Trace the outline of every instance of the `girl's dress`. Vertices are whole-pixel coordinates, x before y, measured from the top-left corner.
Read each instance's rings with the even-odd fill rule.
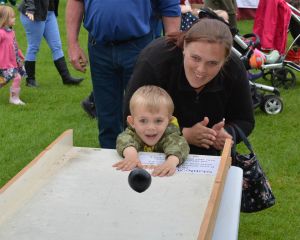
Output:
[[[18,47],[15,36],[15,32],[10,28],[0,28],[0,60],[1,58],[0,65],[0,88],[7,84],[10,80],[14,79],[16,74],[19,73],[22,77],[26,76],[26,74],[24,66],[22,62],[22,59],[24,59],[22,52],[18,48]]]

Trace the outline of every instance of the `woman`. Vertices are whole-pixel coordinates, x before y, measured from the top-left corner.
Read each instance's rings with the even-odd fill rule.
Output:
[[[213,19],[202,19],[191,27],[189,31],[170,35],[166,38],[156,40],[143,50],[139,57],[125,95],[125,116],[129,115],[128,103],[131,96],[136,89],[144,85],[157,85],[165,89],[171,96],[174,102],[175,108],[174,116],[177,117],[183,135],[189,143],[192,154],[218,155],[223,148],[226,138],[232,138],[226,130],[227,125],[235,122],[248,136],[254,128],[254,117],[249,84],[244,66],[238,57],[231,53],[232,37],[229,29],[223,22]]]
[[[36,54],[38,53],[43,36],[44,37],[52,51],[52,56],[55,66],[59,73],[64,84],[78,85],[84,78],[73,78],[70,74],[66,64],[62,47],[59,30],[56,17],[57,16],[59,0],[23,0],[19,7],[21,13],[21,22],[25,29],[28,45],[25,60],[25,68],[28,76],[26,80],[26,85],[30,87],[37,87],[35,76]]]

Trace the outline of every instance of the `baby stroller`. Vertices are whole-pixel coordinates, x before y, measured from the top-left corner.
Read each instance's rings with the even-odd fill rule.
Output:
[[[199,19],[204,18],[212,18],[217,19],[224,22],[230,29],[233,36],[234,42],[232,50],[236,55],[240,57],[245,66],[245,67],[248,72],[248,76],[252,97],[253,107],[254,109],[259,108],[266,113],[272,115],[282,112],[283,108],[283,102],[280,97],[280,93],[277,88],[257,83],[255,83],[255,80],[263,76],[263,70],[261,70],[257,73],[252,73],[251,71],[252,67],[249,63],[250,59],[259,43],[259,38],[253,34],[248,34],[241,37],[238,33],[238,29],[232,28],[225,22],[223,18],[219,17],[215,12],[207,8],[201,8],[199,11]],[[275,61],[274,53],[269,55],[270,56],[265,55],[266,59],[271,63]]]
[[[291,11],[291,16],[289,24],[288,29],[292,36],[294,40],[288,48],[285,54],[279,56],[271,62],[266,61],[261,67],[262,75],[263,78],[271,82],[272,86],[277,87],[283,87],[286,89],[294,87],[296,84],[296,77],[293,71],[300,71],[300,48],[299,50],[300,42],[300,11],[296,8],[288,3],[283,2],[288,6]]]

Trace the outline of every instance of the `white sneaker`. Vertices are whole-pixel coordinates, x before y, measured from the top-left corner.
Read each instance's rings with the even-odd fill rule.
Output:
[[[21,100],[18,98],[13,97],[9,99],[9,103],[16,105],[25,105],[25,103]]]

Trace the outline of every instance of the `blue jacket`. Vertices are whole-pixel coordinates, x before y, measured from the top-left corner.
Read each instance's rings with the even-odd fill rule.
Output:
[[[97,43],[104,43],[115,41],[129,40],[129,39],[141,37],[149,33],[151,29],[151,24],[152,8],[159,12],[161,16],[180,16],[179,0],[126,0],[128,1],[120,0],[84,0],[84,6],[85,10],[84,17],[84,26],[95,39]]]

